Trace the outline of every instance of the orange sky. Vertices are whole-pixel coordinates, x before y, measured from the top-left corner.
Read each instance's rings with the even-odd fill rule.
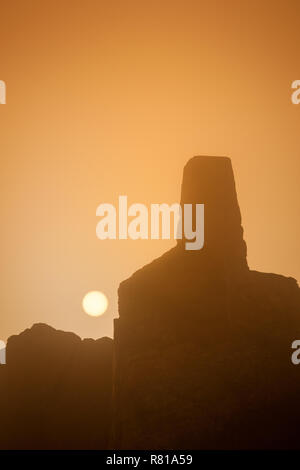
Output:
[[[300,206],[299,172],[300,166],[300,106],[291,104],[291,82],[300,78],[299,48],[300,32],[300,1],[136,1],[66,0],[18,1],[2,3],[0,39],[1,46],[0,77],[7,84],[7,105],[0,105],[1,159],[1,294],[0,338],[5,339],[38,321],[88,337],[112,336],[112,318],[117,315],[117,290],[119,283],[137,269],[173,245],[171,241],[101,241],[96,238],[96,208],[102,202],[116,203],[119,194],[127,194],[129,203],[178,202],[183,165],[195,154],[227,155],[232,158],[248,250],[248,261],[251,268],[300,278],[299,252],[300,226],[299,218]],[[85,292],[97,289],[104,291],[111,302],[107,313],[96,320],[82,313],[81,300]]]

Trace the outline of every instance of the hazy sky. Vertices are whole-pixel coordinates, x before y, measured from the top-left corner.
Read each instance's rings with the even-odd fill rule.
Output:
[[[120,281],[173,245],[171,241],[101,241],[96,238],[96,207],[103,202],[116,203],[119,194],[127,194],[129,202],[154,203],[179,201],[182,167],[191,156],[199,154],[226,155],[232,158],[248,252],[248,261],[251,268],[300,278],[299,250],[300,230],[299,214],[300,210],[300,105],[291,104],[291,83],[300,77],[299,47],[300,39],[300,1],[175,1],[27,0],[1,3],[0,55],[0,78],[7,84],[7,105],[0,105],[1,164],[1,289],[0,340],[19,332],[37,322],[45,322],[57,328],[72,331],[84,337],[112,336],[112,320],[117,314],[117,289]],[[108,296],[110,304],[108,312],[96,320],[82,313],[81,300],[86,291],[100,289]]]

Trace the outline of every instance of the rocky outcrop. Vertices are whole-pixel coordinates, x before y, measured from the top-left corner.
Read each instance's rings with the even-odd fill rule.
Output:
[[[176,247],[135,273],[119,287],[119,319],[115,320],[115,366],[113,448],[134,449],[198,449],[278,448],[298,447],[297,428],[300,418],[300,410],[297,397],[300,391],[299,371],[291,362],[291,342],[300,337],[300,298],[299,287],[294,279],[249,270],[246,260],[246,250],[230,159],[221,157],[194,157],[184,169],[181,203],[205,203],[205,240],[203,249],[197,252],[184,250],[184,241],[180,241]]]
[[[138,271],[119,286],[119,317],[115,322],[115,339],[82,340],[74,334],[58,331],[40,323],[8,340],[6,365],[0,367],[0,448],[7,449],[177,449],[299,448],[298,433],[300,418],[300,369],[291,362],[291,343],[300,337],[300,291],[295,279],[252,271],[247,266],[246,249],[231,163],[227,157],[195,157],[186,164],[183,178],[181,203],[205,203],[205,243],[201,251],[185,251],[185,240],[180,240],[174,248]]]
[[[86,339],[82,340],[74,334],[58,331],[44,324],[37,324],[19,335],[10,337],[7,343],[7,364],[0,367],[0,423],[0,449],[97,449],[106,448],[111,422],[112,355],[113,341],[107,337],[97,340]]]

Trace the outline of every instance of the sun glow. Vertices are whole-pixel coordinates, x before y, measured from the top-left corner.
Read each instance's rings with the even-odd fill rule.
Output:
[[[108,305],[108,301],[107,298],[102,292],[98,291],[91,291],[86,294],[83,299],[82,304],[83,310],[89,315],[95,317],[97,317],[103,314],[104,314],[107,309]]]

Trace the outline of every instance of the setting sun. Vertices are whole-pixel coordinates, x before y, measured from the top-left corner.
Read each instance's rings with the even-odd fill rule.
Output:
[[[106,311],[108,306],[108,302],[107,298],[102,292],[98,291],[92,291],[87,293],[84,297],[82,302],[83,310],[89,315],[95,317],[102,315]]]

